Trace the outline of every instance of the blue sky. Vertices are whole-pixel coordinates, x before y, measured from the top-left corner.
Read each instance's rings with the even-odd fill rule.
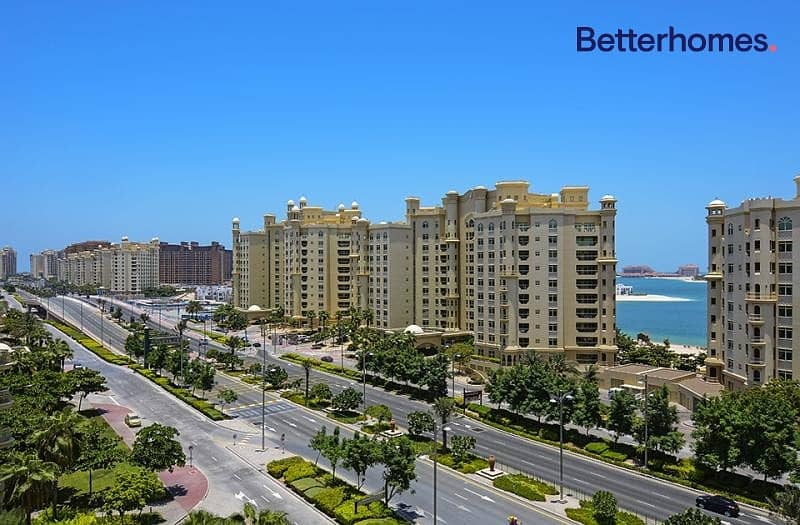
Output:
[[[357,199],[371,220],[401,220],[405,197],[415,193],[426,204],[438,203],[445,192],[512,179],[529,179],[533,191],[555,192],[567,184],[588,184],[593,202],[608,192],[619,198],[617,249],[621,264],[644,263],[665,270],[690,261],[706,266],[704,207],[715,196],[736,204],[749,196],[795,196],[792,177],[800,171],[800,105],[798,101],[800,38],[793,23],[800,18],[800,7],[794,2],[369,2],[135,2],[7,2],[0,10],[0,242],[17,248],[22,269],[31,252],[92,238],[220,241],[230,246],[230,218],[240,216],[243,228],[257,228],[263,212],[284,213],[286,200],[306,195],[311,203],[331,207]],[[658,33],[672,25],[684,32],[765,33],[778,48],[776,53],[576,53],[575,28],[581,24],[612,32],[619,28]]]

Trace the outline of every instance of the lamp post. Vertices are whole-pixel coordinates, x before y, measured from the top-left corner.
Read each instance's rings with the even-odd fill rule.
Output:
[[[79,303],[80,307],[80,322],[81,330],[83,333],[83,302],[82,299]]]
[[[434,440],[433,465],[433,525],[437,525],[437,476],[438,454],[438,441],[437,441],[439,430],[434,418],[434,430],[433,434]],[[450,427],[446,426],[440,429],[445,432],[448,432],[452,430]]]
[[[341,371],[344,372],[344,355],[343,342],[341,328],[341,323],[339,318],[337,315],[337,329],[340,346]]]
[[[104,318],[105,304],[105,300],[101,300],[100,302],[101,314],[100,324],[101,328],[101,347],[105,346],[104,345]]]
[[[564,401],[572,401],[573,396],[569,393],[560,392],[550,398],[551,403],[558,403],[559,407],[559,473],[560,495],[560,499],[559,503],[564,503],[564,491],[563,456],[564,428],[563,409]]]
[[[363,382],[363,393],[362,400],[364,409],[366,409],[366,371],[367,373],[366,365],[367,357],[372,356],[372,352],[364,352],[362,356],[362,360]]]
[[[644,468],[647,469],[648,467],[648,443],[649,433],[648,422],[649,418],[648,407],[648,401],[649,397],[648,392],[648,375],[644,373],[643,380],[637,381],[644,384]]]
[[[455,397],[455,385],[454,387],[455,379],[455,360],[461,358],[461,354],[456,354],[452,356],[452,360],[451,362],[452,366],[451,381],[451,385],[452,395],[454,399]]]
[[[189,445],[188,449],[189,451],[189,465],[191,469],[193,466],[193,445]]]
[[[266,370],[265,366],[266,362],[264,358],[264,364],[262,367],[262,395],[261,418],[261,450],[262,452],[266,450],[265,445],[265,418],[266,410],[265,412],[266,392]],[[274,372],[278,369],[274,367],[270,369],[270,372]]]

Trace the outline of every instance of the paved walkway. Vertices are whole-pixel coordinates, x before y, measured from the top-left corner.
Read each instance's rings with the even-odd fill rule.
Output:
[[[208,481],[205,475],[196,468],[187,465],[183,467],[176,467],[173,472],[165,471],[158,474],[163,484],[173,497],[171,501],[149,507],[154,511],[160,513],[167,524],[173,524],[179,521],[205,498],[208,491]],[[129,408],[114,404],[91,403],[93,407],[99,410],[101,414],[111,427],[123,440],[128,446],[132,446],[137,432],[126,425],[124,421],[125,415],[131,412]]]

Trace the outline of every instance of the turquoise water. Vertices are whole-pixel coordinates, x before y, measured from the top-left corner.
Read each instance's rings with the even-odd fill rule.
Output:
[[[706,319],[707,315],[706,300],[706,287],[705,283],[686,282],[675,279],[617,278],[617,283],[633,286],[635,293],[655,294],[690,299],[690,302],[617,302],[617,324],[622,331],[632,336],[644,331],[654,340],[661,341],[666,338],[675,343],[702,346],[706,346]]]

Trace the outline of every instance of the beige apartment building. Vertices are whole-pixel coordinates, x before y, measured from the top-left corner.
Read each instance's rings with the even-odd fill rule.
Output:
[[[331,212],[308,206],[305,199],[287,204],[287,219],[277,224],[274,215],[265,215],[261,231],[241,232],[238,219],[233,220],[234,273],[234,303],[239,308],[283,306],[287,314],[299,316],[310,310],[334,313],[352,306],[372,310],[376,326],[395,329],[415,324],[425,332],[474,334],[477,353],[502,359],[502,364],[512,364],[527,352],[562,353],[581,364],[615,364],[615,234],[616,200],[608,195],[601,199],[599,209],[589,209],[588,187],[565,187],[557,194],[530,193],[528,181],[498,182],[492,191],[480,186],[461,194],[452,190],[443,197],[441,206],[421,206],[419,197],[406,198],[406,222],[372,224],[363,217],[357,203]]]
[[[402,256],[409,260],[407,230],[401,225],[384,224],[371,226],[368,220],[363,218],[358,203],[354,202],[347,209],[342,203],[335,211],[309,205],[304,197],[297,203],[290,200],[287,204],[286,219],[280,222],[271,214],[264,215],[262,230],[241,232],[239,219],[234,219],[232,226],[233,248],[233,303],[243,310],[255,306],[265,309],[282,307],[287,315],[302,318],[310,311],[334,313],[354,307],[381,306],[373,309],[376,322],[388,326],[392,323],[405,323],[411,319],[401,313],[409,308],[408,294],[403,291],[410,285],[402,276],[402,271],[396,275],[388,272],[405,267],[393,257]]]
[[[124,236],[119,244],[100,245],[94,249],[68,253],[61,264],[61,280],[80,286],[87,284],[105,288],[115,293],[132,294],[141,293],[144,289],[159,286],[159,242],[156,237],[148,243],[131,242]]]
[[[708,281],[708,355],[706,361],[707,379],[720,382],[727,388],[735,390],[763,384],[774,378],[800,378],[799,360],[793,359],[794,343],[793,332],[800,327],[793,317],[793,309],[800,307],[794,293],[795,280],[794,263],[800,265],[799,252],[792,249],[800,240],[793,225],[800,224],[800,176],[794,178],[796,186],[795,199],[765,198],[748,199],[735,208],[729,208],[721,200],[714,200],[707,207],[709,273],[705,276]]]
[[[30,255],[30,272],[32,276],[36,278],[53,279],[58,278],[58,254],[53,250],[46,250],[40,253]]]
[[[588,187],[565,187],[557,194],[532,194],[526,181],[497,182],[493,191],[480,186],[460,195],[454,191],[446,193],[441,206],[422,207],[417,198],[407,198],[407,220],[413,231],[414,322],[424,329],[463,330],[474,333],[476,353],[502,359],[503,365],[510,365],[531,350],[541,353],[566,353],[568,359],[582,363],[614,364],[617,349],[615,338],[615,273],[616,263],[614,243],[616,200],[610,196],[603,197],[598,210],[589,210]]]
[[[0,251],[0,280],[3,280],[17,273],[17,253],[11,246],[4,246]]]

